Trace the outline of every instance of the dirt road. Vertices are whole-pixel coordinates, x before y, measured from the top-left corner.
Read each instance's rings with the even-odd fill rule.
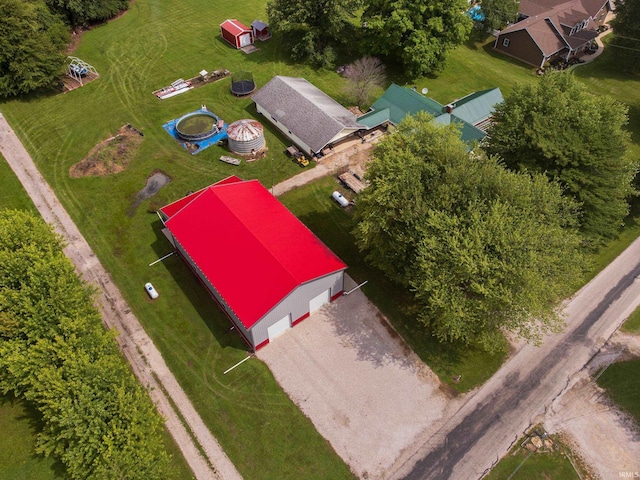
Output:
[[[387,478],[432,479],[478,479],[501,458],[528,426],[543,420],[541,415],[556,397],[568,388],[574,378],[640,303],[640,238],[564,305],[567,325],[563,333],[545,338],[542,347],[525,345],[475,394],[470,396],[457,414],[452,418],[434,435],[426,435],[413,450],[402,457],[388,473]],[[625,466],[621,463],[612,467],[623,470]]]
[[[166,420],[166,426],[198,480],[223,479],[240,479],[240,475],[203,422],[164,361],[160,353],[133,314],[116,286],[50,187],[38,171],[30,156],[2,114],[0,114],[0,150],[46,222],[52,225],[68,244],[64,251],[84,279],[98,288],[99,294],[98,298],[103,320],[107,328],[115,328],[120,334],[116,340],[139,380],[147,389],[158,409]]]

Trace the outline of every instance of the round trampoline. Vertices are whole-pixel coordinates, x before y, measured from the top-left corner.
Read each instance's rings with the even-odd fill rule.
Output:
[[[252,93],[256,89],[256,85],[252,73],[242,71],[232,75],[231,84],[231,91],[234,95],[239,96],[244,96]]]
[[[194,141],[203,140],[211,137],[218,133],[218,117],[210,111],[204,110],[190,113],[178,119],[175,126],[178,136],[187,141]]]

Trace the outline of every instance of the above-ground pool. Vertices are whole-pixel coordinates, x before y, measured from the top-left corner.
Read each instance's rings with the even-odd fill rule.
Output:
[[[176,132],[179,137],[188,141],[195,141],[207,139],[217,134],[220,131],[218,126],[220,119],[214,114],[206,110],[199,110],[185,115],[177,120],[175,126]]]

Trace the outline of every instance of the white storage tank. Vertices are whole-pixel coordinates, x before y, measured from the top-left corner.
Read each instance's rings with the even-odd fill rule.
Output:
[[[254,154],[263,148],[265,143],[263,127],[257,120],[243,119],[234,122],[228,126],[227,131],[229,148],[232,152],[240,154]]]
[[[343,208],[349,206],[349,202],[340,192],[336,191],[335,190],[332,194],[332,198]]]

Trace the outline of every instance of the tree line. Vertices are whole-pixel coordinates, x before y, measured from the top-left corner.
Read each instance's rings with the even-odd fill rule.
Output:
[[[497,105],[486,139],[469,150],[455,125],[437,126],[426,113],[406,118],[376,149],[366,176],[370,184],[358,198],[354,235],[368,262],[382,270],[390,279],[411,290],[420,309],[416,319],[441,341],[456,341],[496,351],[505,333],[535,342],[563,326],[557,304],[579,285],[585,270],[587,254],[617,235],[629,210],[629,199],[638,194],[633,185],[640,161],[628,153],[627,107],[610,97],[592,95],[570,73],[560,72],[548,75],[531,85],[517,85],[503,103]]]
[[[104,330],[99,313],[93,303],[95,292],[80,280],[62,250],[61,240],[44,221],[30,213],[6,209],[0,213],[0,391],[28,402],[38,411],[42,427],[37,436],[36,452],[56,459],[65,465],[68,477],[74,479],[165,479],[168,475],[168,459],[161,435],[162,421],[145,390],[137,381],[118,349],[115,340],[117,332]]]
[[[485,0],[471,3],[466,0],[296,0],[267,0],[267,15],[273,32],[282,37],[282,47],[287,50],[292,59],[299,62],[311,62],[319,67],[333,68],[338,56],[355,58],[367,55],[381,58],[388,65],[395,65],[408,78],[437,74],[444,68],[448,52],[466,41],[475,26],[483,38],[488,34],[518,20],[519,0]],[[625,69],[640,71],[640,8],[637,1],[628,0],[617,4],[614,22],[616,53]],[[472,21],[467,11],[475,3],[480,7],[483,19]]]
[[[27,93],[54,85],[61,72],[65,57],[64,52],[70,37],[69,33],[71,29],[104,21],[116,15],[128,6],[128,0],[0,0],[0,97],[9,97]]]

